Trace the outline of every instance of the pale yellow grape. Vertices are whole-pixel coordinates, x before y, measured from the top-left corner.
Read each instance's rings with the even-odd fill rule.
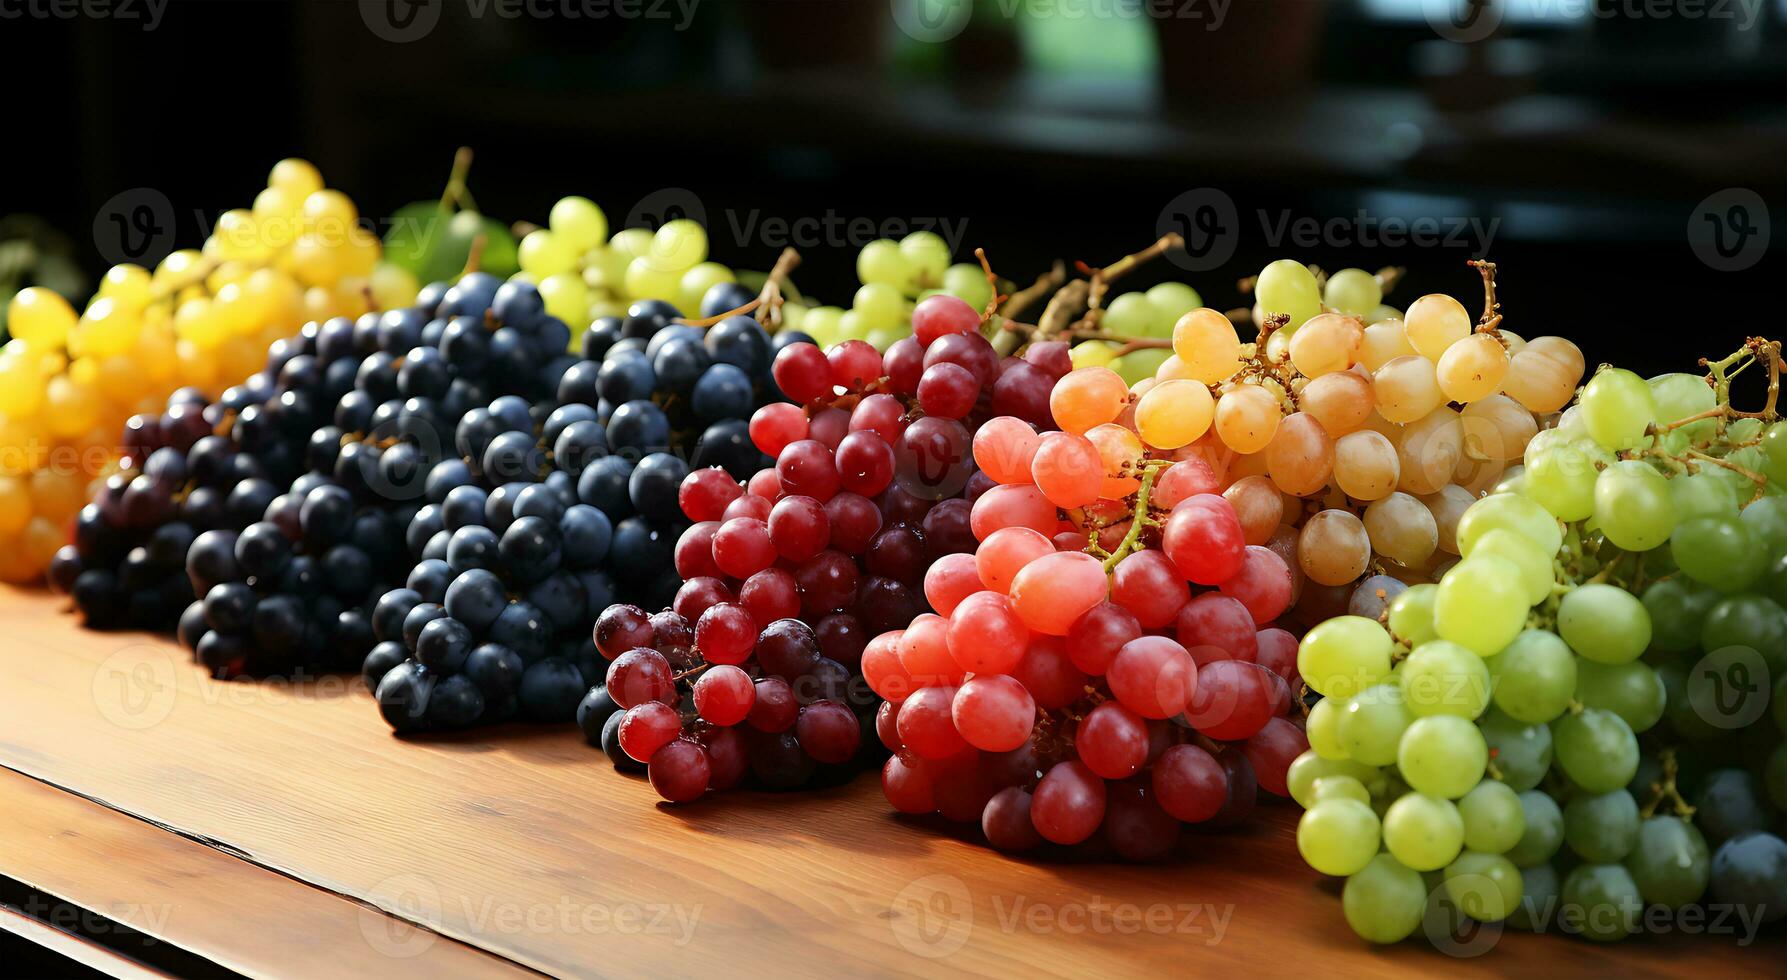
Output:
[[[683,268],[666,267],[649,255],[633,258],[629,263],[624,280],[624,287],[627,294],[635,299],[657,299],[674,304],[677,300]]]
[[[1442,294],[1429,294],[1418,299],[1410,305],[1404,316],[1404,328],[1410,344],[1419,354],[1431,361],[1437,361],[1450,346],[1470,335],[1474,321],[1462,304],[1450,296]]]
[[[1471,335],[1447,348],[1438,360],[1436,367],[1436,379],[1442,391],[1450,401],[1466,403],[1490,396],[1499,391],[1508,368],[1509,359],[1505,349],[1492,335],[1478,333]]]
[[[1458,413],[1443,405],[1405,427],[1398,445],[1399,458],[1401,463],[1399,489],[1417,495],[1434,493],[1450,483],[1462,453],[1463,430]]]
[[[1493,555],[1481,555],[1463,559],[1449,569],[1440,580],[1434,607],[1434,627],[1440,637],[1462,645],[1486,657],[1499,653],[1524,627],[1530,607],[1519,568],[1512,561]]]
[[[948,243],[939,235],[932,231],[920,230],[909,234],[899,242],[898,249],[907,260],[909,271],[909,281],[904,290],[910,295],[916,295],[920,290],[935,288],[943,283],[945,272],[950,263],[951,253]]]
[[[609,242],[609,250],[621,258],[620,264],[623,268],[634,259],[648,254],[651,250],[655,234],[648,228],[626,228],[614,233]]]
[[[391,310],[412,305],[419,290],[419,284],[414,274],[405,268],[390,262],[380,262],[375,266],[370,278],[370,286],[379,309]]]
[[[140,324],[140,318],[135,312],[118,307],[109,297],[102,297],[90,305],[71,334],[70,348],[102,356],[121,353],[130,348]]]
[[[1389,305],[1381,303],[1368,314],[1363,317],[1369,326],[1392,320],[1400,322],[1403,316],[1403,311]]]
[[[329,244],[320,234],[305,231],[291,245],[288,255],[292,272],[297,279],[308,286],[327,286],[342,275],[342,264],[336,247]]]
[[[313,192],[304,198],[301,217],[305,230],[320,237],[329,244],[339,244],[345,237],[350,227],[354,226],[358,219],[358,212],[352,201],[338,190],[322,189]]]
[[[1412,716],[1452,715],[1469,720],[1478,718],[1488,706],[1492,691],[1491,674],[1485,661],[1473,651],[1445,640],[1433,640],[1414,647],[1397,672],[1400,688]]]
[[[1312,690],[1329,698],[1348,698],[1390,676],[1392,648],[1391,637],[1378,622],[1358,616],[1342,615],[1323,621],[1307,633],[1298,650],[1298,673]]]
[[[984,310],[993,298],[993,288],[986,280],[984,272],[977,265],[959,263],[950,266],[945,270],[942,287],[945,292],[956,296],[977,310]]]
[[[96,296],[109,298],[115,303],[130,309],[141,309],[148,304],[152,296],[151,277],[149,271],[135,264],[120,264],[110,268],[102,279]]]
[[[1580,350],[1572,342],[1560,337],[1547,336],[1535,338],[1511,356],[1503,387],[1508,395],[1533,412],[1546,413],[1562,409],[1572,398],[1585,370],[1585,362]]]
[[[1419,355],[1403,355],[1385,362],[1373,373],[1373,386],[1377,411],[1388,421],[1400,424],[1411,423],[1426,416],[1444,403],[1444,396],[1438,385],[1433,362]]]
[[[847,311],[833,306],[811,308],[802,320],[801,330],[813,337],[822,349],[842,341],[842,320]]]
[[[1284,491],[1299,496],[1311,494],[1325,486],[1332,472],[1334,453],[1333,441],[1315,418],[1298,411],[1283,420],[1267,450],[1268,471],[1273,481]]]
[[[1281,523],[1285,513],[1283,496],[1268,476],[1253,474],[1238,479],[1222,492],[1233,508],[1240,523],[1247,544],[1263,545],[1268,542]]]
[[[1432,514],[1419,500],[1409,494],[1396,492],[1370,504],[1363,515],[1363,521],[1374,550],[1385,558],[1407,567],[1421,567],[1437,549],[1437,526]]]
[[[1137,432],[1145,442],[1157,449],[1166,450],[1177,449],[1196,441],[1210,428],[1215,409],[1215,402],[1206,386],[1195,381],[1173,380],[1153,385],[1134,404]]]
[[[268,187],[276,188],[301,200],[324,187],[323,178],[315,166],[309,162],[298,158],[288,158],[279,161],[272,167],[268,179]]]
[[[1521,335],[1509,330],[1498,328],[1498,333],[1510,358],[1526,347],[1527,342]]]
[[[1255,297],[1266,314],[1285,314],[1289,316],[1288,326],[1294,329],[1321,312],[1321,293],[1313,273],[1301,263],[1288,259],[1281,259],[1268,264],[1258,276],[1255,285]]]
[[[875,283],[903,290],[914,278],[911,261],[902,251],[897,243],[889,239],[870,241],[859,253],[856,262],[857,277],[863,284]]]
[[[350,228],[338,250],[343,277],[358,280],[369,277],[379,262],[382,248],[377,236],[365,228],[355,226]]]
[[[1163,322],[1170,325],[1175,323],[1187,313],[1203,306],[1200,294],[1188,284],[1168,281],[1160,283],[1147,290],[1145,295],[1159,312]]]
[[[910,331],[899,328],[884,328],[868,332],[863,339],[878,350],[883,353],[895,343],[907,336],[910,336]]]
[[[1328,373],[1346,370],[1354,361],[1362,344],[1363,324],[1355,318],[1332,313],[1323,313],[1311,318],[1290,336],[1288,348],[1293,366],[1306,377],[1315,378]]]
[[[251,212],[256,221],[257,232],[269,247],[279,249],[288,246],[300,231],[300,222],[299,214],[304,200],[304,196],[295,196],[278,188],[267,188],[258,193],[251,206]]]
[[[1540,546],[1525,536],[1506,528],[1496,528],[1474,539],[1464,557],[1469,557],[1481,554],[1498,556],[1507,559],[1519,568],[1528,605],[1537,605],[1551,594],[1555,580],[1553,557],[1541,550]]]
[[[549,211],[548,225],[557,237],[579,253],[595,248],[608,240],[609,227],[606,215],[599,206],[589,199],[578,196],[567,196],[558,200]]]
[[[1370,792],[1361,781],[1351,776],[1336,775],[1321,777],[1315,780],[1309,792],[1312,803],[1325,799],[1340,798],[1353,800],[1368,806],[1371,802]]]
[[[1349,268],[1340,270],[1329,277],[1324,290],[1324,301],[1326,305],[1350,316],[1365,317],[1380,305],[1383,297],[1382,289],[1374,275],[1362,269]]]
[[[1370,558],[1370,541],[1363,522],[1348,510],[1331,509],[1319,512],[1306,521],[1300,533],[1297,553],[1298,563],[1309,579],[1321,585],[1338,586],[1354,582],[1365,570]]]
[[[1225,314],[1211,309],[1199,308],[1186,313],[1179,318],[1172,332],[1174,353],[1183,363],[1192,378],[1208,384],[1220,383],[1233,376],[1240,367],[1240,342],[1234,325]]]
[[[1458,799],[1481,782],[1488,762],[1488,746],[1481,732],[1471,720],[1448,714],[1437,714],[1416,719],[1405,732],[1398,750],[1397,767],[1402,777],[1417,792],[1439,798]]]
[[[44,287],[30,286],[18,291],[9,303],[7,317],[7,329],[13,337],[54,346],[63,344],[79,318],[69,302],[59,294]]]
[[[1434,493],[1420,496],[1422,503],[1427,507],[1434,517],[1438,534],[1438,546],[1441,551],[1455,555],[1461,553],[1457,541],[1457,529],[1462,516],[1478,499],[1476,495],[1457,485],[1448,484]]]
[[[1312,752],[1320,759],[1326,761],[1346,761],[1347,755],[1344,746],[1340,740],[1338,728],[1344,700],[1336,698],[1322,698],[1312,707],[1306,720],[1306,732]]]
[[[1118,295],[1107,305],[1101,321],[1102,327],[1111,333],[1120,336],[1145,337],[1165,336],[1170,334],[1171,321],[1165,319],[1154,305],[1142,292],[1130,292]]]
[[[1562,544],[1563,532],[1558,520],[1535,501],[1520,494],[1496,494],[1477,502],[1464,515],[1459,522],[1457,537],[1461,555],[1470,555],[1475,539],[1498,527],[1510,529],[1533,541],[1546,556],[1555,556]]]
[[[888,330],[897,329],[897,321],[895,326],[872,326],[868,318],[864,316],[860,310],[852,309],[843,312],[837,320],[836,333],[838,341],[853,340],[864,340],[872,332],[879,330]]]
[[[1451,800],[1416,793],[1405,794],[1389,806],[1383,818],[1384,843],[1391,856],[1415,871],[1435,871],[1451,863],[1463,849],[1464,831],[1462,817]]]
[[[655,265],[661,270],[681,272],[705,260],[708,254],[708,240],[706,232],[699,222],[686,218],[667,221],[653,235],[651,247],[648,254]]]
[[[1223,444],[1237,453],[1248,454],[1260,452],[1273,441],[1282,420],[1282,411],[1277,396],[1257,385],[1242,384],[1224,391],[1217,401],[1214,416],[1214,428]]]
[[[1301,409],[1319,421],[1329,435],[1337,438],[1357,430],[1367,422],[1375,407],[1375,394],[1369,376],[1349,370],[1325,374],[1309,382],[1301,392]]]
[[[1501,394],[1493,394],[1466,405],[1461,414],[1464,434],[1464,450],[1471,458],[1490,460],[1518,460],[1523,456],[1529,443],[1537,433],[1537,423],[1532,413],[1511,397]]]
[[[1266,359],[1273,363],[1283,363],[1289,360],[1289,344],[1291,337],[1291,332],[1287,330],[1277,330],[1264,340],[1263,349]]]
[[[542,228],[528,233],[518,245],[518,256],[520,267],[537,281],[549,276],[570,272],[576,269],[581,251],[550,229]]]
[[[1348,496],[1360,501],[1374,501],[1389,495],[1399,482],[1400,460],[1394,445],[1379,432],[1364,429],[1343,436],[1335,442],[1333,470],[1336,484]]]
[[[906,301],[898,289],[884,284],[870,282],[860,287],[854,295],[852,307],[862,319],[866,330],[896,327],[906,310]]]
[[[547,313],[568,323],[576,322],[581,319],[588,307],[590,299],[588,289],[581,277],[572,272],[549,276],[539,282],[538,288]]]
[[[199,284],[203,280],[207,265],[201,252],[195,249],[181,249],[169,253],[156,267],[152,274],[152,284],[159,289],[170,292]]]
[[[1363,869],[1378,852],[1381,829],[1379,819],[1367,804],[1350,799],[1332,798],[1316,802],[1299,820],[1297,838],[1299,851],[1310,866],[1323,874],[1349,876]]]
[[[206,252],[220,260],[259,263],[267,261],[273,254],[273,245],[263,237],[251,211],[236,209],[224,212],[220,215],[206,244]]]
[[[709,261],[694,265],[681,276],[678,307],[692,317],[698,316],[702,299],[713,286],[736,281],[733,272],[723,264]]]

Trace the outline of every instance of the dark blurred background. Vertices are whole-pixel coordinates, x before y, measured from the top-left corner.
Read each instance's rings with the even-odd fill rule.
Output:
[[[1692,368],[1692,357],[1734,349],[1744,333],[1778,333],[1785,231],[1768,223],[1787,200],[1787,0],[376,0],[171,0],[0,0],[0,51],[12,80],[3,213],[34,212],[69,233],[89,274],[102,270],[93,224],[111,197],[130,188],[156,188],[174,204],[180,245],[197,245],[202,216],[249,204],[276,158],[305,155],[373,217],[440,192],[457,145],[476,148],[470,184],[485,214],[540,222],[557,196],[582,193],[604,205],[614,226],[654,221],[669,205],[705,214],[716,260],[762,270],[790,237],[808,257],[795,281],[826,300],[848,304],[855,251],[870,238],[933,226],[965,255],[984,245],[1001,274],[1026,282],[1056,258],[1103,263],[1181,229],[1195,246],[1181,268],[1159,262],[1134,283],[1182,277],[1219,308],[1241,303],[1235,280],[1282,256],[1328,267],[1407,265],[1409,277],[1387,300],[1400,307],[1424,291],[1478,295],[1467,260],[1485,253],[1502,264],[1507,326],[1528,336],[1560,331],[1579,341],[1589,356],[1647,371]]]

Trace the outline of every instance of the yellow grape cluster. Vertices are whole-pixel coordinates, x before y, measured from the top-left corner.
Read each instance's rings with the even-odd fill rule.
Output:
[[[953,254],[947,240],[934,232],[920,229],[899,240],[879,239],[870,242],[859,251],[855,265],[860,284],[848,307],[790,302],[782,307],[784,326],[809,334],[822,349],[849,340],[864,340],[883,352],[895,342],[912,334],[911,318],[915,303],[935,294],[948,294],[961,299],[977,310],[985,309],[993,294],[982,267],[973,263],[952,263]]]
[[[1258,315],[1264,318],[1280,306],[1296,310],[1289,324],[1245,345],[1229,316],[1209,308],[1194,309],[1179,318],[1172,331],[1172,349],[1153,374],[1131,385],[1134,430],[1146,446],[1208,463],[1241,520],[1248,543],[1270,547],[1293,569],[1300,617],[1311,624],[1348,611],[1358,600],[1375,617],[1361,580],[1382,573],[1408,583],[1431,581],[1458,559],[1457,522],[1467,507],[1498,482],[1509,463],[1517,463],[1544,418],[1567,405],[1585,369],[1581,351],[1561,336],[1526,340],[1507,330],[1481,328],[1460,302],[1446,295],[1423,295],[1403,313],[1385,305],[1375,281],[1367,288],[1350,269],[1328,281],[1325,293],[1305,266],[1280,262],[1260,277],[1273,294]]]
[[[602,316],[622,316],[634,301],[649,299],[667,301],[688,316],[696,316],[702,297],[713,285],[736,281],[732,269],[708,259],[708,237],[700,223],[691,219],[670,220],[657,229],[627,228],[610,233],[605,211],[587,197],[567,196],[553,204],[546,227],[529,232],[518,245],[519,277],[537,284],[548,312],[578,329]]]
[[[342,192],[326,188],[314,165],[296,159],[280,161],[250,208],[223,212],[201,248],[173,251],[152,270],[126,263],[110,268],[82,313],[49,289],[27,288],[14,296],[8,314],[14,338],[0,349],[0,581],[21,582],[36,579],[65,538],[68,523],[88,497],[88,485],[115,463],[123,423],[133,413],[159,414],[173,389],[195,386],[212,396],[262,367],[271,341],[295,334],[303,323],[412,302],[418,286],[406,272],[380,264],[381,248],[376,235],[360,226],[354,205]]]

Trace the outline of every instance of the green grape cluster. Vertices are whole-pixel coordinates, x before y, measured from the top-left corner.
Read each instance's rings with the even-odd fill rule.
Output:
[[[1765,920],[1786,915],[1787,885],[1775,864],[1787,848],[1774,834],[1787,810],[1787,424],[1775,419],[1779,346],[1755,340],[1703,376],[1670,374],[1646,380],[1621,369],[1603,367],[1491,493],[1466,509],[1457,526],[1458,560],[1435,583],[1415,585],[1394,598],[1380,621],[1358,616],[1333,618],[1309,631],[1298,654],[1302,678],[1319,695],[1306,722],[1310,749],[1291,766],[1288,788],[1305,809],[1296,838],[1304,859],[1321,873],[1344,877],[1343,911],[1354,931],[1372,942],[1395,942],[1432,925],[1436,902],[1454,915],[1611,942],[1634,933],[1647,906],[1674,910],[1704,900],[1760,906]],[[1730,376],[1757,362],[1768,367],[1771,395],[1764,412],[1738,413],[1729,406]]]
[[[1099,324],[1104,333],[1128,339],[1170,340],[1181,317],[1204,306],[1201,296],[1193,287],[1181,282],[1169,281],[1160,283],[1146,290],[1121,293],[1105,303]],[[1174,353],[1170,347],[1144,348],[1119,354],[1125,344],[1110,340],[1084,340],[1070,351],[1074,367],[1103,366],[1115,371],[1130,385],[1155,377],[1158,369]]]
[[[856,267],[860,285],[848,308],[792,302],[783,306],[784,327],[805,332],[823,348],[848,340],[864,340],[883,352],[896,341],[911,335],[911,312],[918,301],[940,293],[956,296],[977,309],[985,309],[994,293],[983,269],[975,263],[951,263],[952,253],[946,240],[932,231],[916,231],[898,241],[883,239],[870,242],[857,254]]]

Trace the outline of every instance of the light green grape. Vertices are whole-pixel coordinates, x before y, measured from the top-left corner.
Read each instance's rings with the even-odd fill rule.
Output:
[[[865,284],[874,283],[902,290],[913,280],[912,264],[896,242],[888,239],[870,241],[859,253],[856,262],[857,279]]]
[[[1346,879],[1346,887],[1340,891],[1340,910],[1346,914],[1346,922],[1364,942],[1401,942],[1421,927],[1421,917],[1428,906],[1428,891],[1419,874],[1389,855],[1378,855],[1357,874]]]
[[[1639,836],[1640,819],[1638,806],[1631,793],[1622,788],[1603,794],[1574,796],[1564,807],[1564,841],[1576,855],[1591,863],[1610,863],[1623,860],[1636,844]]]
[[[1382,302],[1382,289],[1374,275],[1362,269],[1350,268],[1340,270],[1328,278],[1324,293],[1324,301],[1326,305],[1352,316],[1364,317],[1372,313]]]
[[[1448,896],[1464,914],[1477,921],[1494,922],[1507,918],[1515,909],[1522,894],[1521,874],[1514,864],[1501,855],[1467,851],[1445,869],[1445,885]]]
[[[703,262],[692,267],[683,274],[680,283],[680,297],[679,308],[688,311],[690,316],[697,315],[702,299],[713,286],[736,281],[734,273],[724,265],[714,262]]]
[[[1367,325],[1371,325],[1390,320],[1399,320],[1403,318],[1403,311],[1394,307],[1381,303],[1364,317]]]
[[[615,255],[618,261],[623,267],[632,260],[650,253],[654,233],[649,229],[636,227],[623,229],[613,233],[609,242],[609,251]]]
[[[1653,377],[1647,382],[1651,391],[1658,421],[1666,425],[1714,408],[1716,404],[1716,394],[1702,376],[1683,373],[1671,373]],[[1682,427],[1674,432],[1689,441],[1702,442],[1715,431],[1717,423],[1715,419],[1705,419]]]
[[[1119,374],[1128,385],[1133,385],[1145,379],[1154,377],[1159,367],[1173,353],[1166,349],[1143,349],[1130,352],[1112,360],[1106,366]]]
[[[1739,507],[1739,500],[1730,485],[1706,472],[1679,474],[1669,480],[1677,522],[1684,522],[1697,517],[1736,517]]]
[[[1483,778],[1488,760],[1488,747],[1481,731],[1468,720],[1449,715],[1437,715],[1416,719],[1403,734],[1396,761],[1400,773],[1413,789],[1422,794],[1451,799],[1462,797]]]
[[[975,309],[984,311],[993,296],[992,286],[986,279],[984,272],[977,265],[958,263],[948,267],[943,274],[943,291],[961,299]]]
[[[841,325],[842,318],[847,311],[834,306],[823,306],[810,309],[802,319],[800,329],[813,338],[816,344],[822,348],[827,348],[843,340]]]
[[[1519,904],[1506,921],[1510,926],[1531,932],[1549,929],[1559,903],[1561,882],[1554,868],[1548,862],[1521,867],[1522,896]]]
[[[1575,692],[1578,671],[1577,658],[1564,641],[1549,631],[1530,629],[1522,632],[1490,662],[1494,683],[1493,699],[1496,706],[1515,720],[1531,724],[1548,723],[1563,714]]]
[[[1167,320],[1144,293],[1129,292],[1118,295],[1110,301],[1105,310],[1101,323],[1103,328],[1118,336],[1161,337],[1171,335],[1173,323]]]
[[[1507,559],[1491,555],[1484,555],[1464,559],[1447,571],[1440,581],[1434,604],[1434,627],[1440,637],[1462,645],[1486,657],[1494,656],[1523,629],[1530,608],[1519,568]]]
[[[546,312],[568,323],[577,322],[584,316],[590,301],[589,290],[580,277],[573,273],[561,273],[545,277],[537,284]]]
[[[1704,516],[1681,520],[1671,535],[1671,554],[1681,571],[1695,580],[1727,594],[1742,591],[1760,579],[1768,565],[1769,557],[1763,541],[1734,513],[1715,516]]]
[[[1550,861],[1564,843],[1564,817],[1556,802],[1547,794],[1533,789],[1517,794],[1522,810],[1523,833],[1517,843],[1505,853],[1516,866],[1524,869]]]
[[[1323,777],[1316,780],[1309,793],[1311,800],[1317,802],[1327,798],[1343,798],[1355,800],[1369,806],[1371,802],[1371,796],[1363,783],[1350,776],[1336,775]]]
[[[1295,260],[1281,259],[1267,265],[1256,279],[1255,298],[1266,314],[1286,314],[1289,318],[1288,327],[1293,330],[1307,320],[1321,312],[1321,294],[1315,278],[1308,268]]]
[[[1287,790],[1295,801],[1306,808],[1314,802],[1312,792],[1313,784],[1320,779],[1332,776],[1347,776],[1367,785],[1377,782],[1380,774],[1378,769],[1352,760],[1335,760],[1322,758],[1311,751],[1302,753],[1295,759],[1287,770],[1286,778]]]
[[[1584,864],[1571,871],[1562,885],[1558,919],[1566,930],[1595,941],[1619,941],[1637,931],[1644,900],[1635,882],[1625,867],[1617,864]]]
[[[1624,787],[1630,783],[1637,770],[1639,750],[1635,735],[1623,719],[1609,711],[1591,708],[1577,713],[1568,713],[1553,726],[1554,748],[1557,763],[1578,786],[1590,793],[1604,793]]]
[[[1496,528],[1476,538],[1466,556],[1491,555],[1507,559],[1519,568],[1528,606],[1537,605],[1549,597],[1556,582],[1553,555],[1544,552],[1531,539],[1505,528]]]
[[[1613,544],[1626,551],[1647,551],[1667,541],[1676,524],[1673,493],[1662,474],[1645,462],[1637,460],[1621,460],[1601,472],[1596,484],[1593,520]]]
[[[1384,843],[1391,855],[1404,865],[1417,871],[1435,871],[1451,863],[1462,850],[1464,838],[1463,820],[1455,806],[1450,800],[1409,792],[1396,800],[1387,810],[1382,823]]]
[[[705,260],[708,254],[708,240],[706,232],[700,223],[688,218],[666,221],[654,234],[649,255],[654,265],[661,270],[680,272],[688,269]]]
[[[870,330],[897,327],[906,312],[906,302],[900,291],[895,287],[880,283],[871,282],[859,287],[853,299],[852,308],[864,322],[864,335]]]
[[[1376,814],[1364,803],[1342,797],[1319,800],[1303,814],[1298,823],[1297,840],[1299,851],[1309,865],[1320,873],[1336,876],[1349,876],[1363,869],[1378,852],[1381,838],[1381,824]]]
[[[1157,284],[1146,291],[1146,296],[1160,314],[1167,327],[1169,337],[1172,328],[1185,314],[1204,305],[1201,297],[1197,291],[1187,284],[1169,281]]]
[[[1519,794],[1505,784],[1494,780],[1484,780],[1456,803],[1464,824],[1465,845],[1469,850],[1489,854],[1501,854],[1510,850],[1521,840],[1525,832],[1525,815]]]
[[[1678,908],[1698,902],[1706,890],[1710,877],[1710,857],[1707,842],[1699,830],[1690,823],[1672,815],[1657,815],[1644,820],[1639,830],[1636,843],[1624,863],[1645,902],[1670,908]]]
[[[1329,620],[1310,630],[1298,649],[1298,673],[1311,689],[1327,697],[1348,697],[1389,676],[1392,643],[1388,633],[1376,621],[1355,616],[1341,616]]]
[[[1646,588],[1642,601],[1651,618],[1653,629],[1651,647],[1659,651],[1672,653],[1686,651],[1699,645],[1702,627],[1707,614],[1719,600],[1719,594],[1681,577],[1672,577],[1655,583]]]
[[[864,317],[860,309],[845,310],[839,317],[836,326],[837,338],[839,342],[850,340],[865,340],[875,329],[890,330],[898,327],[872,327],[868,318]]]
[[[1657,420],[1657,410],[1650,387],[1637,375],[1624,369],[1606,368],[1596,373],[1584,388],[1579,400],[1584,424],[1595,441],[1606,448],[1616,450],[1637,448],[1644,443],[1646,427]]]
[[[883,353],[896,342],[910,335],[910,330],[898,328],[884,328],[882,329],[869,331],[864,339],[878,350]]]
[[[1469,556],[1477,539],[1493,530],[1505,528],[1528,538],[1548,557],[1556,556],[1562,543],[1562,528],[1557,518],[1535,501],[1522,494],[1503,493],[1486,497],[1472,504],[1459,519],[1456,535],[1460,555]]]
[[[1408,588],[1393,599],[1388,608],[1388,625],[1392,634],[1411,647],[1439,638],[1433,627],[1433,609],[1438,587],[1430,583],[1422,583]]]
[[[1070,351],[1070,360],[1075,369],[1107,366],[1115,359],[1118,346],[1106,341],[1085,341],[1074,346]]]
[[[1666,704],[1666,692],[1662,681],[1655,670],[1640,660],[1617,665],[1606,665],[1585,659],[1579,663],[1575,699],[1589,707],[1611,711],[1621,717],[1636,734],[1647,731],[1662,718]]]
[[[1554,741],[1551,728],[1543,724],[1526,724],[1509,717],[1498,709],[1491,709],[1478,723],[1487,745],[1494,753],[1495,765],[1502,781],[1517,791],[1525,792],[1539,785],[1552,765],[1554,754]]]
[[[1743,508],[1741,518],[1748,529],[1762,540],[1769,555],[1787,555],[1787,496],[1769,496],[1753,502]]]
[[[567,196],[556,202],[550,209],[548,223],[553,233],[580,253],[604,244],[608,237],[608,222],[602,209],[589,199],[577,196]]]
[[[1427,900],[1427,890],[1418,872],[1403,865],[1389,854],[1379,854],[1357,873],[1348,878],[1342,892],[1343,910],[1346,920],[1356,934],[1370,942],[1384,944],[1399,942],[1415,932],[1422,922]]]
[[[1340,718],[1339,735],[1349,758],[1368,765],[1382,766],[1397,762],[1397,749],[1405,731],[1413,719],[1400,688],[1394,684],[1376,684],[1347,699]]]
[[[1447,714],[1469,719],[1477,718],[1489,704],[1492,686],[1489,667],[1481,657],[1467,648],[1446,640],[1434,640],[1416,647],[1400,666],[1397,672],[1403,697],[1411,716]]]
[[[1763,433],[1760,449],[1762,454],[1762,471],[1777,485],[1787,483],[1787,427],[1778,422],[1769,426]]]
[[[950,249],[946,241],[935,232],[922,230],[913,232],[900,241],[898,248],[907,261],[911,276],[903,290],[909,295],[915,295],[924,289],[934,288],[944,283],[944,276],[951,259]]]
[[[551,229],[537,229],[524,237],[518,245],[518,258],[521,269],[540,282],[552,275],[575,272],[581,250],[560,239]]]
[[[1557,615],[1557,632],[1576,653],[1590,660],[1605,664],[1626,663],[1639,657],[1649,645],[1652,633],[1650,617],[1642,601],[1619,587],[1604,583],[1589,583],[1576,587],[1562,598]]]
[[[1339,728],[1344,700],[1332,698],[1322,698],[1312,707],[1306,720],[1306,732],[1312,751],[1321,758],[1336,761],[1349,758],[1340,737]]]
[[[1559,520],[1572,522],[1586,519],[1593,513],[1595,488],[1599,472],[1595,465],[1595,455],[1580,443],[1559,440],[1535,450],[1529,445],[1526,456],[1525,478],[1522,493],[1539,504]]]

